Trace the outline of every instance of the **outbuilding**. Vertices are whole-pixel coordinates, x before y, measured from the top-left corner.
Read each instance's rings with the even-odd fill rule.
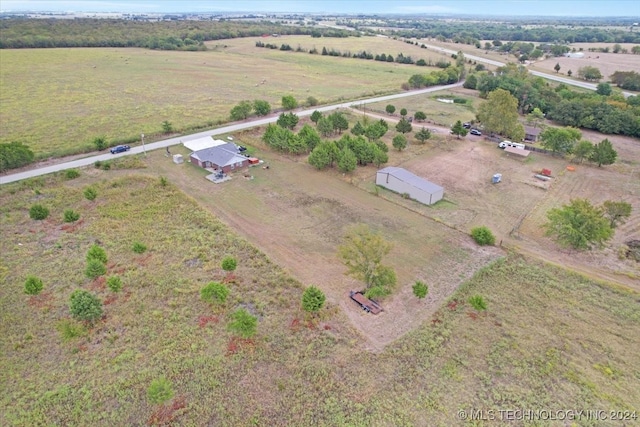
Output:
[[[236,145],[232,143],[227,143],[215,146],[190,153],[190,161],[195,164],[203,168],[215,171],[221,171],[226,174],[249,165],[249,158],[240,154]]]
[[[376,175],[376,184],[400,194],[407,194],[410,198],[427,205],[432,205],[443,198],[444,190],[442,187],[399,167],[387,167],[378,171]]]

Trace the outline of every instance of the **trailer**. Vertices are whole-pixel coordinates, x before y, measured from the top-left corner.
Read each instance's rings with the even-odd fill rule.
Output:
[[[365,311],[373,314],[377,314],[384,310],[382,308],[376,301],[366,298],[362,292],[358,291],[350,291],[350,298],[355,302]]]

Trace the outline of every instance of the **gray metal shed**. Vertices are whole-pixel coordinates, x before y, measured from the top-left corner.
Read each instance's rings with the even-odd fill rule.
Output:
[[[376,184],[401,194],[408,194],[410,198],[414,199],[426,205],[430,205],[435,203],[443,198],[444,188],[401,168],[397,167],[387,167],[378,171],[376,175]]]

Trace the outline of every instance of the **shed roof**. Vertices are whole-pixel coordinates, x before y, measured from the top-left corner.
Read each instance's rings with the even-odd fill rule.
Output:
[[[427,180],[412,173],[402,168],[389,166],[378,171],[378,173],[387,173],[402,181],[406,182],[414,187],[424,191],[431,194],[444,190],[444,188]]]
[[[217,146],[223,145],[229,143],[221,140],[215,140],[210,136],[198,138],[182,142],[184,146],[194,152]]]
[[[542,129],[540,128],[528,126],[524,126],[525,132],[526,135],[531,135],[538,136],[542,131]]]
[[[246,157],[238,154],[238,150],[235,144],[231,143],[224,143],[224,144],[200,150],[193,153],[192,156],[201,161],[207,161],[221,167],[241,162],[249,160]]]

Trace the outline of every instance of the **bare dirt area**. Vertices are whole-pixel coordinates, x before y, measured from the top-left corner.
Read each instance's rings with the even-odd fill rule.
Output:
[[[571,70],[573,76],[577,77],[579,68],[587,66],[598,68],[603,76],[604,81],[608,80],[613,73],[617,71],[636,71],[640,69],[640,55],[591,52],[584,51],[584,58],[555,57],[536,62],[531,66],[554,75],[555,73],[554,67],[559,63],[560,67],[559,74],[566,76],[568,71]]]

